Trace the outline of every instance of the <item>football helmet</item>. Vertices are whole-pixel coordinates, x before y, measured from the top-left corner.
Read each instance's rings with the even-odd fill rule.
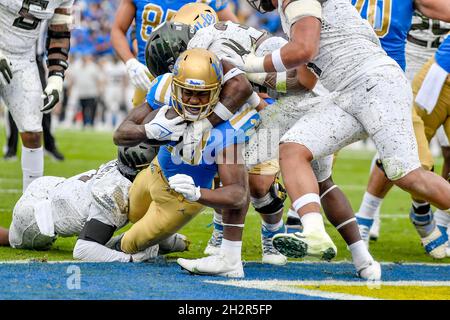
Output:
[[[151,161],[154,159],[158,152],[159,148],[154,147],[144,142],[132,147],[118,146],[118,152],[117,163],[119,171],[126,177],[132,181],[138,173],[143,169],[150,165]]]
[[[197,30],[211,25],[219,21],[218,17],[215,11],[211,7],[204,3],[188,3],[179,9],[170,21],[175,22],[182,23],[193,26]]]
[[[276,9],[271,0],[247,0],[248,3],[255,9],[261,13],[264,13],[272,11]]]
[[[196,29],[192,26],[183,23],[171,22],[166,21],[153,30],[146,44],[145,53],[146,65],[150,72],[155,78],[162,74],[171,72],[176,60],[182,52],[186,50],[189,40],[194,36]]]
[[[172,90],[172,103],[175,110],[180,116],[189,121],[195,121],[203,119],[213,112],[213,108],[218,102],[222,85],[223,73],[222,64],[215,54],[205,49],[199,48],[187,50],[180,55],[177,60],[173,69]],[[184,103],[182,99],[183,94],[183,90],[200,92],[209,91],[209,101],[204,104],[195,105]]]

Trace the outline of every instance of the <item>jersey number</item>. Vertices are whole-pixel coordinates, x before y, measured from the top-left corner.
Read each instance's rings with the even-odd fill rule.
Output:
[[[28,30],[32,30],[36,29],[39,24],[40,20],[29,13],[30,5],[39,6],[43,11],[47,8],[49,1],[41,0],[24,0],[21,8],[18,13],[21,17],[16,18],[13,23],[13,26],[23,29]]]
[[[362,10],[366,7],[367,12],[366,16],[368,21],[373,27],[378,37],[381,38],[388,34],[391,22],[392,0],[356,0],[355,6],[358,11],[363,17]],[[368,5],[366,6],[367,1]]]
[[[165,21],[169,21],[177,11],[176,10],[168,9],[166,13],[165,19],[163,19],[164,13],[163,9],[158,5],[153,4],[149,4],[145,6],[142,15],[141,38],[145,41],[147,41],[152,30]]]

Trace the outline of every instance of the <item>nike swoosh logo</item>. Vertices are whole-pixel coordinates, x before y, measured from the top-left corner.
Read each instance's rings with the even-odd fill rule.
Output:
[[[372,90],[376,85],[377,87],[377,84],[369,88],[366,88],[366,92],[368,92]]]

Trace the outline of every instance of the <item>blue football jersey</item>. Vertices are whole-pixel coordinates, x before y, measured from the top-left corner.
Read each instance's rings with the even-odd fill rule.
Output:
[[[447,36],[441,44],[438,49],[435,55],[436,61],[443,69],[449,73],[450,73],[450,35],[447,35]]]
[[[177,174],[186,174],[192,177],[196,185],[205,188],[211,188],[214,176],[216,175],[218,169],[215,158],[218,153],[224,149],[234,144],[241,144],[247,142],[260,122],[260,116],[255,110],[244,105],[231,119],[218,125],[209,131],[204,133],[202,142],[195,151],[192,159],[187,159],[180,153],[183,145],[176,142],[171,142],[166,145],[160,147],[157,157],[164,175],[167,178]],[[153,110],[158,109],[164,105],[172,106],[171,90],[172,74],[168,73],[158,77],[152,82],[152,86],[147,96],[147,102]]]
[[[382,46],[388,55],[392,58],[405,70],[406,64],[405,50],[407,35],[411,27],[414,10],[414,0],[351,0],[353,4],[359,12],[363,18],[367,20],[374,29],[380,40]]]
[[[153,29],[167,20],[170,20],[175,13],[184,5],[189,3],[198,2],[206,3],[213,8],[216,12],[226,8],[228,3],[227,0],[175,0],[177,1],[169,0],[161,0],[157,1],[153,0],[133,0],[136,10],[135,22],[136,24],[136,37],[138,44],[138,60],[145,65],[145,45]]]

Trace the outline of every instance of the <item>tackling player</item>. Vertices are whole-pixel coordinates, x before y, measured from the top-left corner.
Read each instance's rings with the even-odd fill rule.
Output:
[[[445,210],[450,208],[450,186],[443,178],[421,169],[410,119],[411,92],[406,79],[395,61],[387,57],[374,33],[347,0],[318,1],[314,0],[280,1],[248,1],[259,11],[272,11],[278,8],[283,28],[290,39],[289,43],[277,51],[263,57],[256,57],[253,51],[243,58],[236,56],[230,59],[243,70],[253,72],[280,72],[305,63],[319,75],[324,86],[335,93],[336,97],[314,108],[299,120],[281,139],[280,162],[284,181],[295,208],[302,220],[304,232],[274,236],[274,245],[280,252],[289,255],[296,251],[307,255],[311,246],[326,251],[332,249],[332,243],[324,228],[320,210],[319,190],[310,164],[311,160],[333,153],[343,147],[368,135],[374,140],[387,175],[398,186],[414,195],[428,200]]]
[[[116,52],[126,65],[130,80],[136,90],[133,99],[134,106],[139,106],[145,101],[145,97],[150,87],[151,77],[145,64],[145,45],[153,29],[165,21],[169,21],[183,5],[194,2],[190,0],[171,1],[167,0],[122,0],[116,13],[116,17],[111,30],[111,38],[112,44]],[[202,3],[201,11],[195,11],[198,15],[197,22],[200,26],[207,25],[215,22],[219,19],[237,21],[237,19],[228,6],[227,1],[213,0],[204,1],[212,7]],[[132,23],[135,19],[136,29],[136,37],[138,49],[137,59],[131,51],[126,35]],[[192,10],[190,7],[186,10]]]
[[[70,43],[71,11],[73,0],[35,1],[31,5],[29,1],[14,1],[0,0],[0,94],[8,108],[19,130],[22,141],[22,153],[23,191],[35,179],[43,175],[43,153],[41,137],[42,133],[42,112],[49,112],[60,101],[62,93],[64,74],[68,66],[67,62]],[[47,51],[49,73],[46,87],[42,93],[34,48],[39,35],[39,27],[42,20],[48,20]]]

